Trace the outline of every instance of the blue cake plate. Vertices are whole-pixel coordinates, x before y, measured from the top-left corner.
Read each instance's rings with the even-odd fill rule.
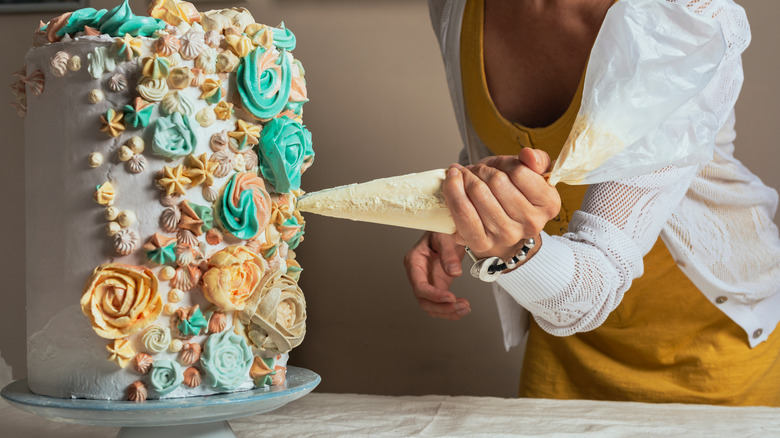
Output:
[[[121,427],[118,437],[144,436],[149,438],[157,436],[181,436],[189,430],[197,431],[196,436],[211,437],[230,437],[234,436],[226,420],[249,416],[274,410],[311,392],[322,381],[319,375],[307,369],[288,365],[285,384],[280,387],[269,387],[231,393],[196,397],[155,400],[141,402],[54,398],[33,393],[29,390],[26,378],[11,383],[0,391],[0,395],[13,406],[50,420],[69,423]]]

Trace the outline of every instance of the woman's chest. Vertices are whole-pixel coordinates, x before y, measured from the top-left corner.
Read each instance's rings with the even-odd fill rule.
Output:
[[[487,84],[493,103],[504,118],[528,127],[548,126],[565,113],[576,93],[586,65],[598,28],[577,16],[524,14],[516,9],[496,7],[488,0],[485,5],[483,40],[483,59]]]

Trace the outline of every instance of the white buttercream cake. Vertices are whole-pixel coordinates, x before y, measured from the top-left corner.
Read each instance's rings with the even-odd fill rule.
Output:
[[[190,2],[157,0],[145,16],[134,15],[126,2],[111,10],[82,9],[39,24],[24,67],[14,77],[15,106],[24,119],[26,158],[26,219],[28,380],[31,391],[47,396],[142,401],[148,398],[187,397],[284,384],[287,354],[305,335],[305,299],[297,283],[301,270],[293,251],[302,239],[304,222],[294,203],[300,192],[300,174],[313,162],[311,135],[302,123],[302,107],[307,98],[303,67],[292,55],[296,40],[289,29],[258,24],[246,9],[235,8],[198,13]]]

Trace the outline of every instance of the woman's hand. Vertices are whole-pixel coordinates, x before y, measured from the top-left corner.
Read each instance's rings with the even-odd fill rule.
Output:
[[[543,151],[526,148],[517,156],[498,156],[490,157],[473,166],[452,165],[443,184],[443,193],[457,228],[455,243],[468,246],[478,257],[496,256],[505,260],[511,258],[520,248],[522,239],[538,236],[546,223],[558,214],[561,204],[559,193],[548,184],[542,175],[552,166],[549,155]]]
[[[466,299],[456,297],[449,290],[454,278],[461,275],[461,262],[465,254],[463,246],[457,245],[454,236],[438,233],[426,232],[418,242],[405,256],[404,263],[409,281],[412,286],[414,294],[423,310],[427,312],[429,316],[446,319],[457,320],[471,312],[470,305]]]

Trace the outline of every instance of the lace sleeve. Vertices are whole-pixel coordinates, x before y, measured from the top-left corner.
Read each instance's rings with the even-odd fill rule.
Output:
[[[575,213],[569,225],[569,232],[562,237],[542,235],[542,249],[521,268],[498,278],[499,284],[520,304],[531,312],[541,327],[549,333],[560,336],[591,330],[599,326],[617,306],[633,280],[643,274],[643,257],[651,249],[663,227],[683,198],[697,172],[698,166],[681,167],[670,166],[650,174],[592,185],[588,190],[580,210]],[[731,0],[665,0],[683,6],[689,11],[711,17],[720,23],[727,50],[724,59],[715,75],[702,93],[722,126],[733,108],[743,80],[740,56],[750,41],[750,34],[744,10]]]

